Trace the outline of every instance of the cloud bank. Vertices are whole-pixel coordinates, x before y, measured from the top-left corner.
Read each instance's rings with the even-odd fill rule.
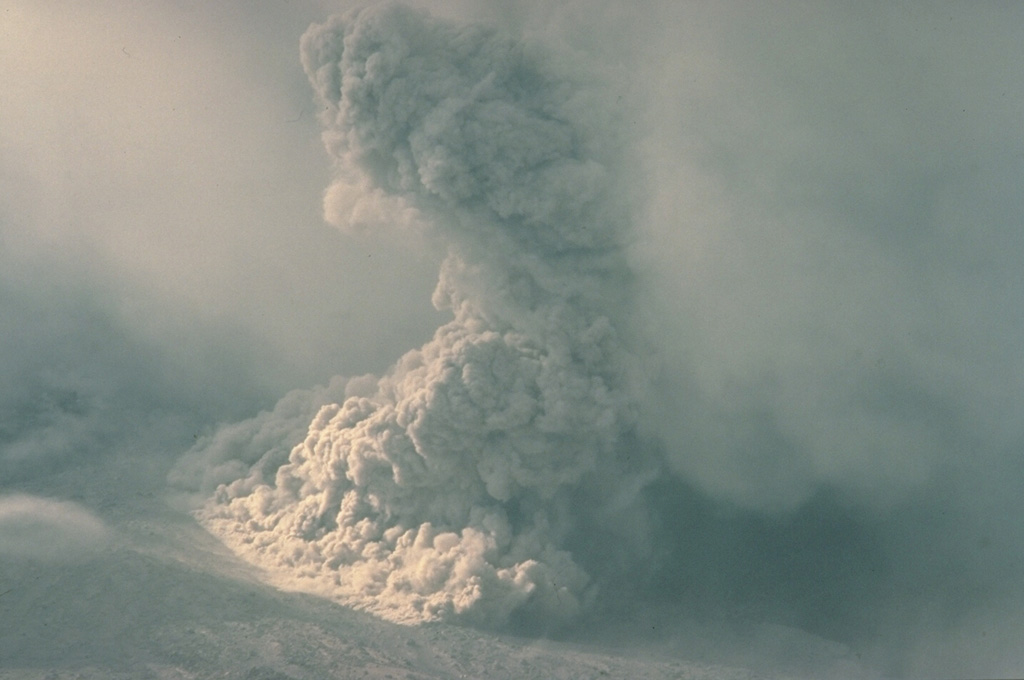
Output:
[[[1012,30],[997,27],[1019,23],[1017,12],[970,13],[957,10],[864,12],[828,5],[810,12],[759,10],[741,18],[729,12],[668,11],[661,21],[680,32],[670,60],[663,55],[665,40],[652,38],[642,57],[650,62],[653,95],[647,101],[649,187],[641,243],[649,326],[656,329],[663,399],[644,409],[670,449],[674,469],[716,496],[756,509],[785,510],[800,506],[826,485],[845,489],[862,502],[881,508],[929,489],[969,457],[995,464],[1022,441],[1015,393],[1024,374],[1015,339],[1021,331],[1018,285],[1007,253],[1020,253],[1019,206],[1012,194],[1020,169],[1020,144],[1009,131],[1019,122],[1021,92],[1009,84],[1022,59]]]
[[[573,524],[573,494],[623,471],[615,453],[636,419],[630,384],[630,360],[617,330],[631,286],[624,241],[629,224],[623,200],[612,200],[614,147],[602,133],[596,90],[574,80],[536,45],[512,40],[489,28],[453,26],[412,9],[390,4],[354,12],[310,29],[302,40],[302,60],[324,111],[325,143],[336,164],[339,181],[327,194],[333,222],[347,223],[372,199],[419,216],[449,247],[433,302],[453,316],[424,347],[407,353],[383,378],[349,381],[347,399],[322,406],[285,462],[277,444],[241,479],[221,486],[198,514],[205,525],[243,555],[354,606],[402,623],[443,619],[486,625],[504,624],[514,611],[552,621],[572,618],[588,597],[589,577],[562,545]],[[190,456],[198,459],[221,456],[223,433]],[[345,203],[344,196],[360,195],[360,205]]]

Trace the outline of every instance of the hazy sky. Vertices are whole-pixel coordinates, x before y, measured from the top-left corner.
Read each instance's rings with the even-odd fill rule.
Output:
[[[1018,659],[1024,534],[1019,525],[1024,470],[1024,276],[1024,138],[1024,9],[1016,4],[651,3],[440,1],[412,3],[454,22],[485,21],[561,55],[562,67],[607,95],[607,118],[593,124],[617,150],[611,206],[628,214],[625,256],[635,289],[622,332],[639,364],[636,435],[659,461],[656,480],[638,477],[657,564],[641,594],[688,591],[682,602],[752,608],[837,636],[888,636],[903,647],[896,669],[927,667],[920,658],[974,649],[977,658]],[[333,193],[324,222],[323,194],[336,176],[320,138],[317,101],[299,59],[299,40],[310,24],[350,5],[325,2],[0,2],[0,444],[2,490],[46,495],[52,480],[79,466],[132,460],[108,493],[161,487],[168,468],[201,436],[270,408],[290,390],[384,370],[453,316],[430,306],[446,241],[412,224],[346,229]],[[35,505],[15,495],[4,511]]]

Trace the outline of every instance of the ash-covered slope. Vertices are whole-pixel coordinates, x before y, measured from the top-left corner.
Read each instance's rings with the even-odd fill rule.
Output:
[[[102,551],[46,557],[0,555],[0,678],[15,680],[224,678],[256,680],[384,679],[425,680],[456,678],[518,679],[633,678],[651,680],[671,678],[741,679],[757,677],[749,671],[707,663],[691,663],[676,659],[621,657],[581,646],[503,637],[440,624],[417,627],[395,625],[309,595],[283,593],[261,583],[258,571],[237,559],[186,515],[172,511],[153,499],[138,499],[107,508],[103,518],[111,539]]]

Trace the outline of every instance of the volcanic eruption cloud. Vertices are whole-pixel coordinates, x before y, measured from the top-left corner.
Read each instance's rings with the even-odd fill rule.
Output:
[[[623,638],[656,634],[681,646],[692,640],[690,621],[782,624],[868,651],[896,676],[917,664],[946,673],[1008,675],[1020,665],[1022,531],[1021,287],[1019,50],[1018,19],[972,9],[875,12],[794,6],[706,12],[687,3],[654,3],[649,14],[622,3],[538,3],[522,16],[502,15],[494,28],[432,17],[419,10],[384,2],[311,26],[301,41],[301,61],[313,87],[334,175],[324,195],[324,217],[339,228],[420,244],[443,258],[433,301],[447,323],[379,376],[341,377],[287,394],[270,410],[211,429],[177,462],[169,482],[194,496],[200,523],[281,587],[312,592],[398,623],[444,621],[530,633]],[[387,290],[385,271],[351,280],[371,298]]]
[[[408,218],[449,247],[432,302],[453,315],[423,347],[408,352],[382,377],[337,381],[319,392],[298,392],[283,400],[275,411],[216,433],[190,454],[207,460],[205,485],[220,485],[198,513],[204,525],[239,553],[291,584],[400,623],[446,620],[486,626],[503,625],[513,616],[557,622],[575,617],[593,595],[593,578],[564,546],[582,511],[612,481],[640,475],[638,463],[627,463],[627,441],[636,424],[633,360],[620,331],[630,296],[631,278],[625,255],[630,213],[613,190],[616,144],[607,132],[607,97],[541,48],[481,27],[457,27],[400,5],[364,9],[312,27],[301,40],[302,61],[323,111],[324,138],[337,170],[337,181],[326,193],[327,218],[338,223]]]

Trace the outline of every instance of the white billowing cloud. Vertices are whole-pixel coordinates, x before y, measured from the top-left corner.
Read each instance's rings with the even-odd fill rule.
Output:
[[[76,503],[22,494],[0,496],[0,560],[12,559],[53,562],[76,559],[102,548],[109,539],[109,533],[103,522],[87,509]]]
[[[425,346],[404,355],[380,381],[360,379],[347,385],[347,398],[323,405],[285,462],[279,445],[297,420],[274,412],[199,444],[189,457],[241,478],[222,485],[198,513],[204,524],[240,553],[277,573],[280,579],[396,621],[454,620],[485,625],[502,624],[517,610],[553,622],[574,616],[588,597],[589,577],[562,546],[573,524],[570,492],[621,472],[614,450],[635,419],[629,381],[631,361],[618,333],[630,284],[625,255],[626,201],[612,200],[616,149],[598,105],[605,96],[572,77],[573,66],[556,67],[540,48],[477,26],[457,27],[390,3],[342,16],[311,28],[302,40],[302,60],[323,109],[325,143],[335,162],[339,184],[327,192],[330,221],[344,225],[363,222],[350,187],[368,185],[394,209],[412,211],[450,246],[433,302],[454,315]],[[271,428],[272,446],[262,441],[264,428]]]

